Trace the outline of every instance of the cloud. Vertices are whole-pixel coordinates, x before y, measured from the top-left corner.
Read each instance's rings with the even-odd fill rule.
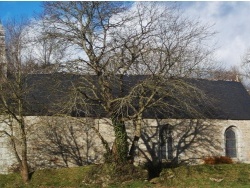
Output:
[[[192,18],[199,18],[203,23],[210,24],[214,24],[213,28],[217,33],[215,37],[217,44],[218,49],[216,50],[215,55],[218,61],[228,68],[234,65],[240,65],[242,57],[246,51],[250,46],[250,31],[249,16],[250,2],[191,2],[182,2],[181,7],[188,16]]]

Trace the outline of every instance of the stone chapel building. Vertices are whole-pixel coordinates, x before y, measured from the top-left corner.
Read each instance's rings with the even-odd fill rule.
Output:
[[[163,162],[174,161],[183,161],[191,163],[202,162],[203,157],[212,156],[227,156],[241,162],[250,162],[250,116],[250,97],[243,85],[239,82],[231,81],[216,81],[200,79],[192,79],[188,81],[196,87],[203,91],[207,96],[207,100],[213,100],[213,106],[208,106],[210,101],[203,103],[197,104],[197,108],[207,111],[209,115],[202,119],[196,118],[191,118],[186,114],[175,113],[170,116],[166,114],[157,115],[152,112],[144,115],[143,119],[142,134],[137,147],[136,163],[139,164],[150,161]],[[56,81],[60,80],[60,87],[66,90],[70,87],[70,83],[74,82],[79,79],[79,75],[65,74],[32,74],[28,75],[26,80],[27,84],[33,85],[32,91],[26,96],[29,106],[25,120],[29,126],[27,128],[27,133],[29,149],[29,165],[35,168],[40,168],[69,166],[82,165],[102,162],[104,150],[100,138],[96,132],[96,130],[107,140],[111,148],[114,137],[114,133],[110,120],[105,115],[88,117],[83,115],[79,118],[74,117],[74,113],[70,116],[63,115],[53,116],[50,111],[53,107],[52,102],[57,98],[64,98],[63,94],[59,92],[51,92],[54,86]],[[1,133],[0,136],[0,173],[8,173],[14,166],[16,162],[7,137]],[[4,30],[0,24],[0,57],[2,74],[7,74],[7,63],[5,51]],[[128,120],[126,123],[128,136],[128,140],[130,143],[133,136],[133,127],[132,122]],[[144,76],[135,76],[132,75],[125,78],[132,83]],[[0,121],[0,131],[9,129],[5,121]]]

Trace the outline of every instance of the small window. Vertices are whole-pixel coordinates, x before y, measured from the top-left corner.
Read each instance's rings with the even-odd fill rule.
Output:
[[[172,160],[173,158],[173,143],[172,130],[172,126],[170,125],[166,125],[161,129],[160,134],[160,144],[161,148],[160,146],[161,152],[160,150],[161,155],[161,159]]]
[[[225,132],[225,144],[226,156],[231,158],[235,158],[237,157],[236,142],[236,135],[232,127],[230,128],[228,128]]]

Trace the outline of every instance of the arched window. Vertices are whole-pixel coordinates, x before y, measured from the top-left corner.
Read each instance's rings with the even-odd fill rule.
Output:
[[[225,144],[226,156],[231,158],[235,158],[237,157],[236,142],[236,135],[234,129],[232,127],[228,128],[225,132]]]
[[[173,158],[173,143],[172,130],[172,126],[168,124],[166,125],[164,125],[160,132],[160,147],[161,159],[172,160]]]

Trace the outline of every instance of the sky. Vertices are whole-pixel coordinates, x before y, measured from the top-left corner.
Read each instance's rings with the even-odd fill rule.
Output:
[[[214,1],[210,2],[198,1],[193,2],[178,2],[183,10],[185,16],[195,19],[199,18],[202,23],[206,24],[213,25],[212,29],[217,32],[213,39],[216,44],[215,59],[223,66],[229,68],[234,65],[239,66],[242,61],[243,56],[250,47],[250,17],[249,13],[250,7],[250,2],[226,2],[222,1],[220,2]],[[0,1],[0,20],[3,22],[10,18],[14,18],[18,19],[22,16],[27,17],[32,17],[34,13],[38,13],[42,11],[41,2],[35,1],[28,1],[22,2],[12,1],[10,2]]]
[[[249,13],[250,7],[250,2],[239,2],[235,1],[233,2],[216,1],[212,2],[195,2],[191,3],[183,2],[183,9],[185,9],[186,14],[194,18],[198,18],[199,17],[202,22],[207,24],[214,25],[213,28],[217,33],[214,39],[217,44],[217,49],[215,52],[215,57],[220,63],[229,68],[230,67],[236,65],[240,66],[243,57],[250,48],[250,17]]]
[[[0,20],[4,21],[12,18],[19,19],[20,17],[24,17],[28,18],[33,16],[33,15],[42,11],[42,6],[41,8],[42,2],[36,1],[0,1]]]

